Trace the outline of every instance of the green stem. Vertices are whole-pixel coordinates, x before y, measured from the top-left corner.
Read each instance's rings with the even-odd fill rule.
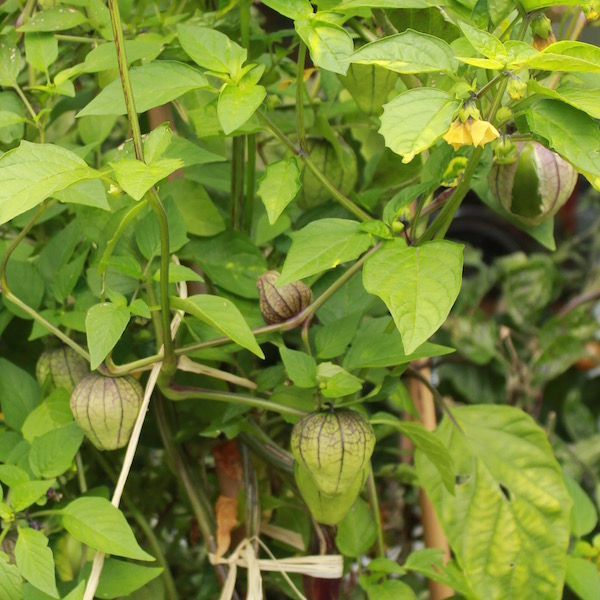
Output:
[[[242,462],[244,490],[245,492],[245,515],[246,537],[254,540],[255,550],[258,550],[258,543],[255,538],[260,534],[260,502],[258,482],[251,454],[248,447],[245,444],[239,443]]]
[[[231,222],[233,230],[242,230],[244,219],[243,208],[244,210],[244,169],[245,147],[245,136],[237,136],[233,138],[232,159],[232,177],[231,200]]]
[[[246,188],[244,209],[243,216],[243,230],[250,234],[252,226],[255,193],[256,171],[256,161],[257,147],[255,134],[249,134],[247,137],[247,154],[246,177]]]
[[[373,471],[372,465],[371,465],[367,481],[367,491],[369,500],[373,513],[377,529],[377,555],[380,557],[385,557],[385,550],[379,503]]]
[[[26,225],[15,238],[7,250],[0,265],[0,292],[8,300],[17,306],[35,320],[46,328],[57,337],[89,362],[91,357],[88,352],[63,332],[48,321],[40,314],[17,297],[12,293],[8,284],[6,270],[8,262],[12,254],[21,241],[25,238],[36,222],[39,218],[55,201],[51,201],[41,203],[37,210]]]
[[[331,195],[338,202],[361,221],[369,221],[373,218],[346,196],[331,183],[314,163],[308,155],[299,150],[283,132],[260,110],[256,113],[270,131],[291,150],[302,159],[308,169],[311,171],[321,184]]]
[[[39,129],[39,124],[37,121],[37,115],[31,104],[29,102],[24,93],[19,85],[15,81],[14,88],[30,114],[35,124]]]
[[[240,0],[240,24],[241,40],[243,48],[249,49],[250,43],[250,22],[251,14],[250,16],[251,0]]]
[[[267,400],[249,396],[244,396],[239,394],[191,387],[172,384],[170,386],[161,388],[164,396],[173,401],[192,399],[211,400],[232,403],[238,405],[243,405],[284,414],[304,417],[307,413],[298,409]]]
[[[98,39],[93,37],[89,37],[78,36],[63,34],[55,34],[54,36],[57,40],[62,41],[72,42],[79,43],[97,44],[101,41]]]
[[[304,42],[300,41],[297,64],[296,91],[296,108],[297,130],[298,143],[302,154],[308,154],[304,116],[304,78],[305,60],[307,48]]]
[[[360,36],[367,42],[372,42],[380,39],[359,21],[355,18],[351,18],[348,24],[351,28]]]
[[[170,426],[170,421],[162,394],[158,393],[154,403],[157,424],[167,457],[171,464],[175,475],[180,482],[186,493],[208,551],[212,553],[216,552],[216,546],[212,525],[213,519],[209,509],[210,505],[208,501],[195,486],[190,468],[185,458],[174,441],[175,435]],[[215,570],[222,586],[226,578],[225,567],[217,565]]]
[[[399,33],[398,31],[392,23],[384,9],[373,9],[373,15],[375,19],[378,24],[382,29],[386,36],[391,36]]]
[[[173,352],[173,345],[170,334],[169,268],[169,260],[170,248],[168,222],[165,210],[154,188],[148,192],[147,197],[150,205],[155,213],[159,226],[161,242],[161,274],[160,279],[161,315],[164,349],[164,357],[162,370],[165,377],[171,377],[175,370],[175,358]],[[107,0],[110,14],[120,75],[124,96],[128,119],[131,128],[136,158],[140,161],[144,160],[140,126],[135,104],[127,62],[119,8],[117,0]]]

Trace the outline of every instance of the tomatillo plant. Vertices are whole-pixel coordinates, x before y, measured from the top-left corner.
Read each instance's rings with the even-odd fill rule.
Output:
[[[599,2],[547,0],[443,0],[277,0],[226,2],[12,1],[0,7],[0,588],[7,600],[122,598],[377,598],[458,597],[477,599],[559,599],[566,584],[582,599],[599,598],[597,516],[597,409],[587,401],[594,396],[597,281],[598,233],[592,202],[600,189],[600,48],[577,38],[599,14]],[[471,208],[484,217],[478,232],[460,227]],[[572,234],[556,241],[554,235],[554,219]]]

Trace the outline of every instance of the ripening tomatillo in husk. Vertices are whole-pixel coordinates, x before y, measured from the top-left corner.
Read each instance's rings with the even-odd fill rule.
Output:
[[[257,286],[259,293],[259,303],[262,315],[267,324],[274,324],[281,323],[297,315],[311,303],[313,298],[312,291],[301,281],[292,282],[277,288],[276,284],[280,277],[280,273],[274,270],[270,270],[259,277],[257,281]]]

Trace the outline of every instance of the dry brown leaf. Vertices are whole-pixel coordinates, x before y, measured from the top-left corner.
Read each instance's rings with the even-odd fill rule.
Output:
[[[237,498],[232,498],[220,495],[217,501],[215,509],[217,526],[217,543],[216,558],[222,558],[229,548],[231,539],[231,531],[237,524],[238,501]]]

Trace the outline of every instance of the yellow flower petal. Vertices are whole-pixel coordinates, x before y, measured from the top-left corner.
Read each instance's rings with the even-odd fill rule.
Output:
[[[487,143],[490,142],[499,137],[499,133],[496,129],[490,122],[482,120],[474,121],[470,124],[470,129],[472,140],[472,144],[475,146],[483,146]]]

